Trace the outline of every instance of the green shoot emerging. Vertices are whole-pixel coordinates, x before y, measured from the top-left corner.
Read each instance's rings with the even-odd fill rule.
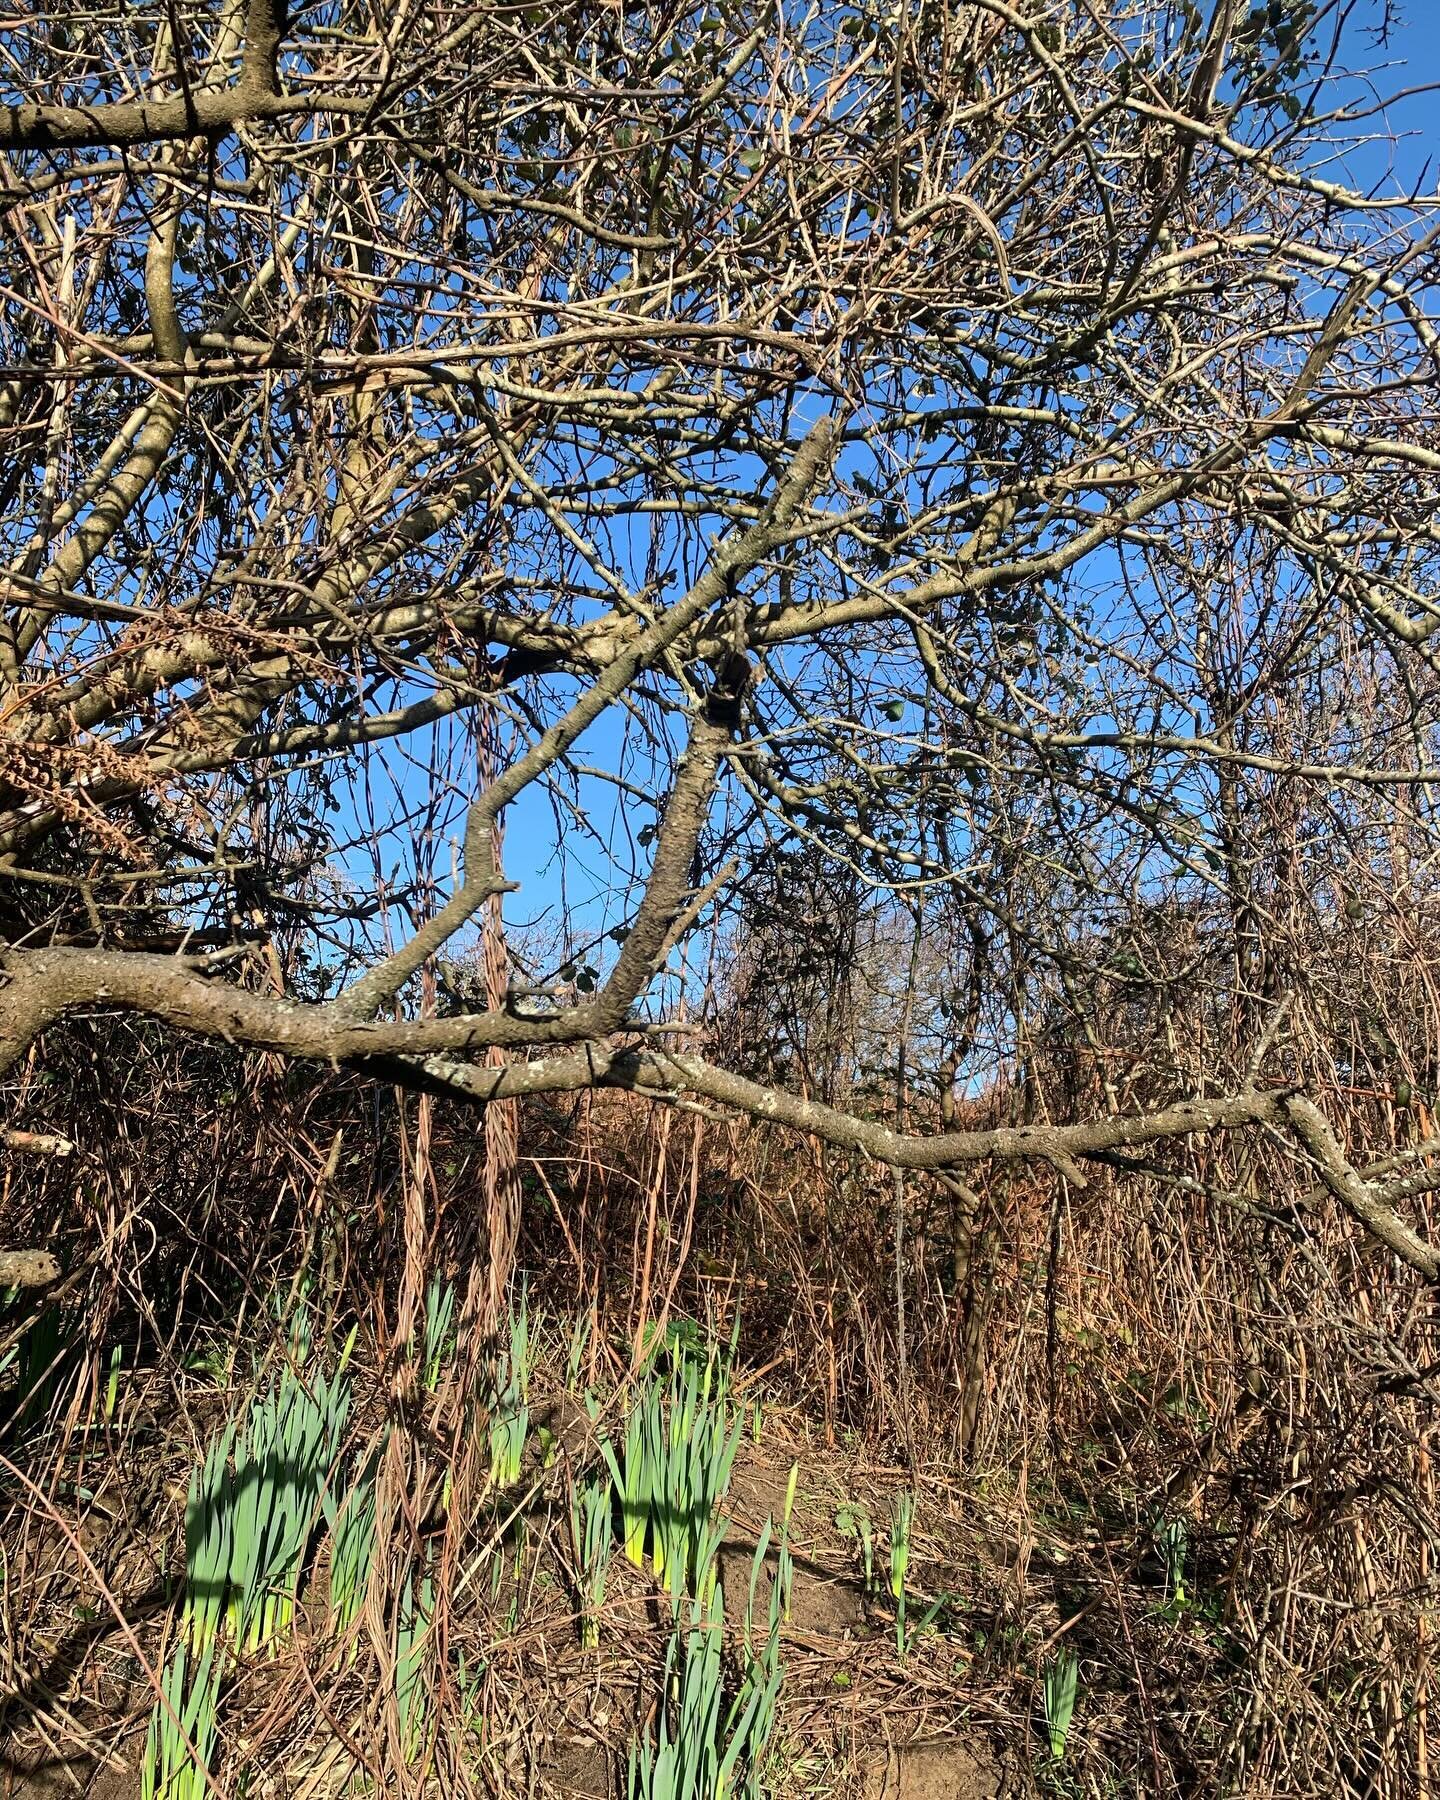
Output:
[[[151,1712],[140,1773],[140,1800],[203,1800],[208,1793],[207,1774],[214,1751],[217,1706],[221,1674],[220,1651],[212,1640],[196,1660],[189,1657],[183,1639],[177,1646],[161,1680],[164,1696]]]
[[[1077,1699],[1079,1664],[1075,1655],[1068,1650],[1062,1650],[1045,1671],[1042,1684],[1042,1701],[1044,1720],[1051,1757],[1058,1763],[1064,1759]]]
[[[414,1758],[424,1736],[426,1716],[425,1667],[431,1652],[430,1625],[434,1610],[434,1586],[432,1577],[428,1573],[419,1579],[405,1582],[400,1591],[396,1634],[395,1690],[405,1754]]]
[[[603,1605],[612,1547],[612,1490],[609,1480],[591,1478],[574,1486],[571,1499],[571,1525],[574,1553],[581,1586],[581,1645],[593,1649],[599,1643],[599,1615]]]
[[[512,1487],[519,1479],[529,1425],[528,1399],[532,1357],[526,1296],[522,1293],[519,1311],[511,1311],[509,1323],[509,1344],[497,1370],[491,1404],[490,1440],[490,1478],[493,1488]]]
[[[909,1565],[915,1498],[911,1492],[903,1491],[892,1500],[892,1520],[889,1550],[889,1585],[891,1595],[896,1605],[896,1632],[897,1654],[903,1658],[907,1645],[906,1622],[906,1596],[905,1583]]]

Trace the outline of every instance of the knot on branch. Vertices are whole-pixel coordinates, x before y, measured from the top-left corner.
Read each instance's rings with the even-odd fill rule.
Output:
[[[727,649],[710,659],[709,665],[714,681],[704,704],[705,723],[733,734],[741,728],[744,697],[753,679],[754,667],[749,656],[738,649]]]

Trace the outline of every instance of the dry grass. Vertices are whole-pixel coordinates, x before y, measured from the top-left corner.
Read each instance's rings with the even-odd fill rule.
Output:
[[[995,1746],[1061,1793],[1416,1796],[1428,1793],[1428,1635],[1433,1607],[1432,1304],[1325,1209],[1301,1205],[1306,1177],[1278,1148],[1187,1151],[1167,1182],[1116,1172],[1075,1193],[1056,1180],[995,1176],[975,1213],[941,1190],[908,1194],[904,1411],[895,1318],[890,1179],[761,1134],[608,1095],[522,1120],[520,1260],[534,1304],[565,1320],[595,1314],[587,1380],[623,1383],[643,1318],[689,1315],[726,1334],[738,1308],[747,1391],[764,1400],[763,1432],[736,1480],[736,1543],[757,1529],[793,1457],[800,1462],[800,1596],[787,1638],[786,1765],[790,1791],[849,1792],[857,1747],[954,1734]],[[584,1419],[558,1396],[565,1332],[552,1338],[535,1406],[558,1452],[502,1513],[484,1498],[454,1392],[416,1395],[396,1321],[432,1269],[463,1277],[483,1255],[485,1152],[471,1116],[436,1107],[418,1164],[415,1110],[207,1052],[184,1066],[138,1032],[121,1092],[88,1090],[82,1042],[58,1095],[85,1117],[79,1170],[24,1165],[8,1177],[0,1237],[61,1245],[72,1269],[58,1297],[79,1332],[45,1418],[2,1446],[0,1636],[6,1758],[134,1765],[176,1592],[181,1504],[189,1469],[275,1343],[272,1301],[305,1279],[321,1326],[359,1325],[357,1434],[394,1418],[382,1500],[383,1563],[349,1658],[319,1631],[320,1581],[283,1658],[244,1670],[225,1700],[223,1792],[244,1765],[263,1772],[248,1791],[333,1794],[359,1771],[383,1791],[512,1793],[609,1771],[658,1694],[664,1637],[654,1594],[628,1571],[613,1585],[598,1656],[578,1649],[573,1578],[562,1552],[566,1468],[583,1453]],[[950,1597],[933,1634],[899,1667],[884,1609],[859,1602],[857,1550],[834,1525],[842,1502],[865,1500],[881,1533],[898,1487],[919,1493],[913,1591]],[[402,1746],[394,1701],[396,1599],[422,1561],[438,1578],[424,1745]],[[1044,1772],[1038,1678],[1059,1645],[1080,1656],[1080,1696],[1066,1766]],[[1331,1092],[1372,1146],[1421,1135],[1418,1119]],[[1158,1538],[1177,1519],[1186,1530],[1185,1605],[1174,1605]],[[124,1355],[114,1411],[105,1408],[110,1351]],[[0,1339],[15,1339],[26,1315],[12,1307]]]

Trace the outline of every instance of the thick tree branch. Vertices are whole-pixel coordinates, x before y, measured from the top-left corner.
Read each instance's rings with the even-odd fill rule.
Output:
[[[237,78],[231,85],[186,85],[179,94],[163,99],[108,102],[86,107],[34,104],[0,107],[0,147],[18,150],[82,149],[106,146],[125,148],[153,142],[224,137],[243,124],[326,110],[359,110],[358,104],[338,95],[293,97],[281,93],[275,72],[286,8],[284,0],[249,0]]]
[[[646,1045],[619,1049],[608,1041],[610,1015],[624,990],[613,982],[599,1001],[542,1019],[525,1019],[494,1011],[456,1018],[409,1021],[362,1021],[346,1006],[306,1006],[221,984],[178,960],[123,952],[10,950],[0,960],[9,982],[0,992],[0,1072],[10,1066],[44,1028],[80,1006],[123,1007],[212,1039],[301,1058],[386,1071],[394,1079],[463,1096],[478,1103],[606,1086],[649,1095],[693,1094],[896,1168],[940,1173],[983,1162],[1044,1162],[1084,1185],[1079,1165],[1121,1151],[1262,1126],[1288,1131],[1313,1158],[1323,1183],[1369,1233],[1429,1281],[1440,1280],[1440,1256],[1389,1205],[1384,1191],[1360,1177],[1314,1103],[1289,1090],[1245,1089],[1229,1096],[1178,1101],[1154,1111],[1074,1122],[911,1135],[721,1068],[698,1057]],[[577,1046],[564,1055],[495,1065],[457,1062],[455,1052],[548,1043]]]

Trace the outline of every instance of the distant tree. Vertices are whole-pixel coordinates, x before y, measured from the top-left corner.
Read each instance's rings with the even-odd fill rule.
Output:
[[[73,1012],[124,1008],[185,1032],[477,1100],[604,1086],[702,1098],[914,1170],[1039,1158],[1079,1181],[1087,1162],[1216,1131],[1264,1127],[1299,1145],[1336,1198],[1400,1257],[1434,1277],[1440,1257],[1366,1178],[1304,1085],[1259,1076],[1305,994],[1298,898],[1343,919],[1342,867],[1395,875],[1407,919],[1433,901],[1440,371],[1432,200],[1405,197],[1382,166],[1384,113],[1353,67],[1381,7],[1142,0],[927,0],[918,7],[418,0],[381,10],[341,0],[99,0],[7,22],[0,129],[6,256],[0,347],[3,506],[0,1043],[11,1071]],[[1228,948],[1195,966],[1234,1024],[1228,1061],[1113,1090],[1073,1116],[973,1131],[907,1132],[710,1057],[693,1011],[672,1015],[678,954],[779,847],[839,869],[865,901],[945,937],[962,1028],[934,1050],[951,1096],[975,1059],[1025,1061],[1055,993],[1083,1012],[1084,970],[1144,978],[1145,943],[1124,940],[1133,909],[1211,907]],[[554,963],[433,999],[437,958],[456,968],[506,882],[499,826],[530,869],[546,860],[602,897],[566,913]]]

